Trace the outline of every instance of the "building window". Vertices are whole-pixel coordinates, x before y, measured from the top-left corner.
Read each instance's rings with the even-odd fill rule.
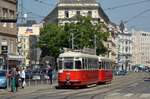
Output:
[[[10,18],[13,19],[14,17],[14,11],[10,10],[9,13],[10,11]],[[10,28],[13,28],[14,27],[14,23],[10,23]]]
[[[126,41],[126,44],[128,44],[128,41]]]
[[[92,17],[92,11],[88,11],[88,16]]]
[[[14,53],[14,41],[12,39],[10,42],[10,53]]]
[[[125,50],[125,52],[128,52],[128,47],[126,47]]]
[[[142,36],[146,36],[146,34],[144,33],[142,33]]]
[[[80,15],[80,11],[77,11],[76,14],[77,15],[79,16]]]
[[[69,18],[69,11],[65,11],[65,18]]]
[[[7,18],[8,16],[8,10],[5,8],[2,9],[3,15],[2,16],[3,18]],[[7,27],[7,23],[3,23],[3,27]]]

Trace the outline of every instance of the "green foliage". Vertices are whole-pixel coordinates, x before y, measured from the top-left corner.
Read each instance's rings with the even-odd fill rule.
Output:
[[[95,46],[94,41],[96,40],[97,53],[98,55],[101,54],[105,54],[107,52],[107,48],[104,46],[103,42],[108,40],[106,39],[109,37],[109,33],[108,32],[104,32],[103,28],[107,29],[105,25],[101,23],[98,23],[93,25],[92,21],[90,20],[93,20],[89,17],[78,16],[76,17],[78,21],[77,23],[73,23],[69,24],[66,25],[67,29],[65,29],[67,33],[68,32],[71,35],[72,32],[74,35],[74,44],[76,49],[81,49],[85,47],[88,48],[94,48]],[[96,39],[95,37],[96,34]]]
[[[49,25],[45,25],[43,29],[41,29],[39,42],[38,44],[38,48],[39,46],[42,50],[42,57],[46,56],[47,55],[53,56],[56,57],[58,56],[60,52],[60,48],[67,47],[68,47],[68,38],[66,34],[65,32],[64,34],[64,30],[62,26],[59,26],[55,24],[47,24]]]
[[[72,33],[73,33],[75,49],[81,49],[85,47],[88,48],[93,48],[95,47],[94,40],[95,40],[96,40],[97,52],[98,56],[100,54],[104,54],[107,52],[107,48],[105,48],[103,43],[105,40],[106,42],[109,35],[109,33],[102,30],[102,28],[106,28],[104,24],[100,23],[94,24],[94,26],[91,20],[93,20],[89,17],[76,16],[75,19],[79,21],[76,23],[70,23],[63,25],[65,26],[60,26],[55,24],[51,24],[45,25],[43,29],[42,28],[40,34],[40,39],[38,45],[42,50],[42,57],[48,55],[53,56],[56,58],[57,58],[61,51],[60,49],[65,48],[71,48],[71,37]],[[95,35],[96,35],[96,39],[95,39]]]

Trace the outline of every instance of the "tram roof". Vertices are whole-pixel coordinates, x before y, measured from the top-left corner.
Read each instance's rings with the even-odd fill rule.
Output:
[[[75,52],[69,51],[64,53],[63,53],[58,56],[61,57],[79,57],[84,58],[82,57],[93,58],[97,58],[98,60],[98,56],[97,55],[87,54],[79,52]]]
[[[109,58],[103,57],[100,56],[98,57],[99,61],[113,61]]]

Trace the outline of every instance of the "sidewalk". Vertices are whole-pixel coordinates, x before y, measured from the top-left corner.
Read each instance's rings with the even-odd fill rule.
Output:
[[[46,84],[36,85],[28,86],[23,89],[22,89],[19,87],[17,92],[15,93],[10,92],[11,89],[10,88],[6,89],[0,89],[0,97],[3,96],[4,96],[8,95],[13,94],[19,95],[32,93],[37,91],[49,89],[54,88],[56,88],[54,87],[58,84],[56,83],[55,83],[51,85],[50,84]]]

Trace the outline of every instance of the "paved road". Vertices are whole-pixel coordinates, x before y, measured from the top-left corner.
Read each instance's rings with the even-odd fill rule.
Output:
[[[96,86],[92,86],[88,88],[82,89],[55,89],[54,87],[50,88],[46,88],[37,90],[30,93],[14,94],[8,96],[4,96],[0,98],[1,99],[150,99],[150,82],[144,82],[145,73],[138,73],[136,74],[134,73],[126,76],[120,76],[114,77],[114,79],[111,84],[101,85]]]

